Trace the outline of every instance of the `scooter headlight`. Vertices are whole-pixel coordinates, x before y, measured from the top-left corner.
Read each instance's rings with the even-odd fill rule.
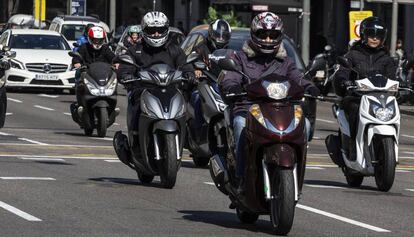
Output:
[[[294,110],[295,120],[295,129],[298,126],[301,120],[303,115],[303,111],[301,106],[300,105],[296,105],[294,106],[295,112]]]
[[[290,86],[291,85],[287,82],[279,83],[273,82],[273,83],[265,81],[264,80],[263,85],[266,88],[268,96],[276,100],[280,100],[285,98],[287,97]]]
[[[104,90],[106,96],[112,96],[114,93],[116,89],[117,84],[117,80],[115,77],[114,80],[111,81]]]
[[[249,109],[249,111],[262,126],[267,127],[259,105],[257,104],[252,105]]]
[[[96,84],[92,82],[85,78],[84,82],[91,94],[95,96],[112,96],[114,93],[116,89],[117,84],[117,80],[116,78],[106,86],[96,86]]]
[[[370,113],[378,119],[384,122],[390,121],[393,117],[394,118],[396,110],[394,101],[392,101],[385,106],[385,107],[380,104],[371,101],[372,104],[371,105]]]

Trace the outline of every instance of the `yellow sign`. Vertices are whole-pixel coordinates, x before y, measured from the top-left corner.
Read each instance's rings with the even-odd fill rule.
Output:
[[[34,16],[36,21],[39,21],[39,18],[41,21],[45,21],[46,17],[46,0],[34,0]]]
[[[350,30],[350,41],[352,40],[356,40],[360,38],[359,32],[360,26],[361,21],[368,17],[373,16],[373,12],[371,11],[350,11],[349,13],[350,27],[349,32]]]

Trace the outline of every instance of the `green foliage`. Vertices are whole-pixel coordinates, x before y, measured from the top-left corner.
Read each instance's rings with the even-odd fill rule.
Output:
[[[208,9],[208,13],[207,18],[203,20],[204,25],[205,24],[208,24],[213,21],[217,19],[223,19],[227,21],[230,25],[232,27],[245,27],[245,24],[238,20],[237,16],[235,15],[233,11],[228,12],[224,13],[218,13],[214,8],[210,6]]]

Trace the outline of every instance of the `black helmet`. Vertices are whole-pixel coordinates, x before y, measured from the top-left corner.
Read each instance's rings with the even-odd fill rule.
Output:
[[[211,43],[215,49],[218,49],[226,47],[230,39],[231,35],[231,28],[228,22],[222,19],[217,19],[209,24],[208,34],[209,40],[210,38]]]
[[[360,27],[359,33],[363,43],[366,44],[368,40],[368,38],[376,38],[381,40],[381,45],[385,42],[387,35],[387,29],[384,23],[377,17],[369,17],[367,18],[366,18],[361,22]]]

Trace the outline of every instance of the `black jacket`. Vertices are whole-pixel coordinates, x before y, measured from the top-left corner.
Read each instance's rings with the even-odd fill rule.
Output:
[[[111,64],[112,64],[112,60],[114,59],[115,55],[111,50],[108,45],[104,44],[99,50],[96,50],[88,43],[81,45],[78,51],[78,53],[82,56],[85,61],[84,63],[86,64],[90,64],[94,62],[105,62]],[[72,64],[81,63],[83,63],[77,57],[73,57],[75,58],[72,58]]]
[[[148,45],[141,39],[137,44],[129,48],[126,54],[130,55],[134,59],[136,64],[142,69],[147,68],[155,64],[166,64],[173,68],[178,69],[178,68],[182,71],[184,76],[190,77],[194,77],[194,70],[192,64],[186,64],[186,56],[181,48],[177,45],[168,41],[164,46],[160,47],[152,47]],[[120,64],[118,74],[121,79],[128,75],[136,75],[137,69],[131,65],[123,64],[121,61]]]
[[[359,41],[352,46],[348,53],[343,56],[349,59],[352,65],[352,68],[356,70],[359,74],[359,78],[364,78],[370,75],[375,74],[381,74],[391,79],[395,80],[396,76],[396,72],[397,66],[395,63],[394,59],[390,57],[387,51],[384,47],[377,49],[373,49],[363,44]],[[338,95],[343,96],[346,92],[345,81],[359,79],[350,77],[350,70],[345,68],[341,67],[336,74],[334,82],[335,91]]]

